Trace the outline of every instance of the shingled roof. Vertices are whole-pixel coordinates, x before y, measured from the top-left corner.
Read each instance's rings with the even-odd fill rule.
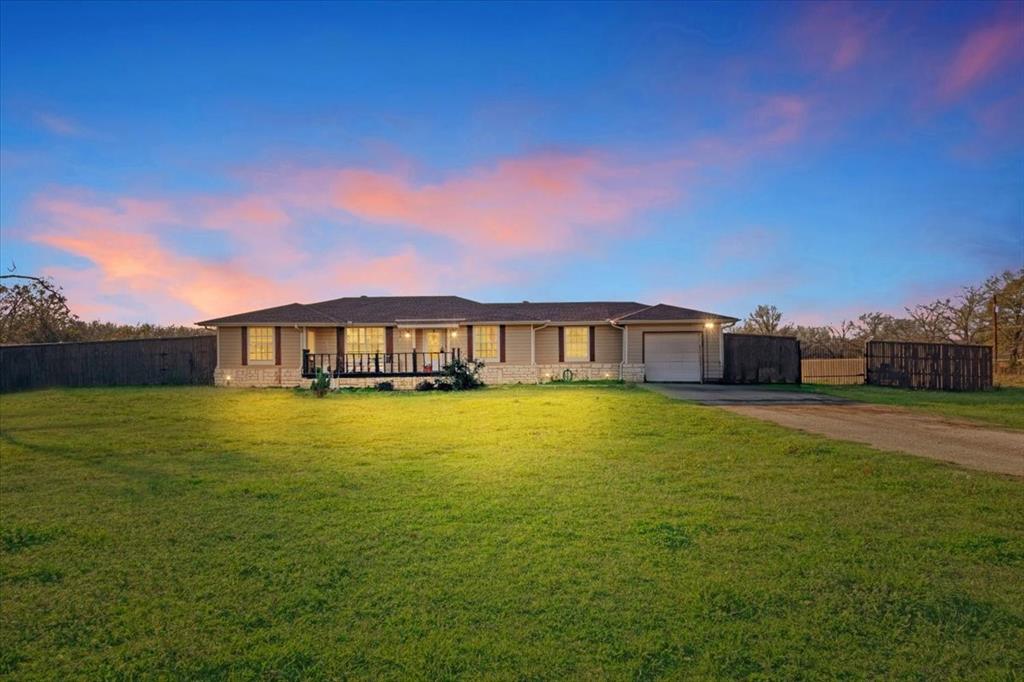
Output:
[[[663,304],[652,306],[637,302],[554,302],[482,303],[456,296],[410,296],[376,297],[361,296],[340,298],[308,304],[296,303],[197,322],[202,326],[253,324],[389,324],[406,321],[509,322],[593,322],[611,320],[625,324],[629,323],[697,320],[736,321],[736,318]]]

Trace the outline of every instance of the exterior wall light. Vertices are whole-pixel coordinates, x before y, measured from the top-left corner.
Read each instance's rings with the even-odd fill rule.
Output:
[[[456,330],[452,330],[450,333],[451,337],[455,338],[458,337],[458,331]]]
[[[714,322],[706,322],[704,326],[708,329],[712,329],[716,326]]]
[[[410,332],[406,331],[405,333],[404,331],[404,338],[410,338],[411,336]]]

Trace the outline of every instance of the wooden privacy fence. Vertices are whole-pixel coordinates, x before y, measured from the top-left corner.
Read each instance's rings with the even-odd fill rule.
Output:
[[[865,380],[865,362],[863,357],[855,358],[819,358],[801,359],[802,382],[807,383],[813,383],[839,385],[863,384]]]
[[[801,358],[799,341],[793,337],[744,334],[725,334],[723,338],[724,346],[724,367],[723,382],[736,384],[753,383],[801,383]]]
[[[868,341],[865,354],[867,384],[936,390],[979,390],[992,388],[992,349],[987,346],[908,342]]]
[[[217,360],[216,336],[196,336],[167,338],[25,345],[0,347],[0,392],[57,386],[75,387],[168,384],[212,384]]]

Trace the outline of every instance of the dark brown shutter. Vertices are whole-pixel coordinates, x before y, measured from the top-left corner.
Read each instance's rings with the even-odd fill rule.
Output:
[[[564,362],[564,327],[559,326],[558,329],[558,359],[559,363]]]
[[[337,327],[336,330],[337,337],[336,340],[336,352],[338,356],[343,356],[345,352],[345,327]]]
[[[386,343],[386,353],[391,355],[394,351],[394,327],[386,327],[385,339]]]
[[[248,327],[241,327],[241,365],[248,365]]]
[[[596,354],[596,343],[595,326],[589,326],[589,362],[595,362]]]
[[[503,364],[506,360],[505,344],[506,332],[506,325],[500,325],[499,330],[499,361]]]
[[[467,328],[467,342],[466,359],[471,361],[473,358],[473,326],[469,325]]]
[[[275,326],[274,331],[275,355],[275,365],[281,366],[282,351],[281,353],[281,326]]]

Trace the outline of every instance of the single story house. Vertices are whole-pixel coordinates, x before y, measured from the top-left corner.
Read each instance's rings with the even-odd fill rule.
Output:
[[[358,296],[307,304],[296,303],[201,321],[196,324],[216,328],[218,344],[217,386],[302,386],[319,370],[329,373],[335,386],[368,386],[388,377],[399,388],[411,388],[425,376],[435,375],[452,356],[485,362],[481,375],[486,383],[535,383],[565,376],[569,370],[575,379],[620,379],[633,382],[648,381],[704,382],[720,380],[723,369],[722,329],[737,322],[737,318],[664,304],[650,305],[634,302],[481,303],[457,296],[414,296],[378,297]]]

